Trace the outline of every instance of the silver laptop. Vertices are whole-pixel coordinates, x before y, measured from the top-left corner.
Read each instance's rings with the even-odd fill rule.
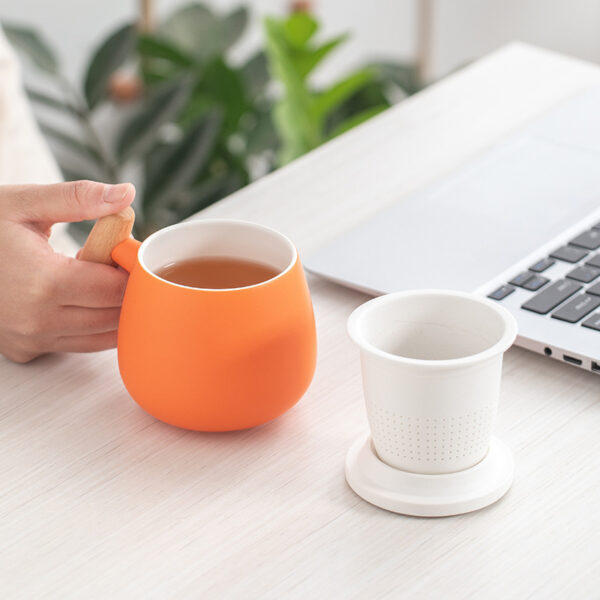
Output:
[[[417,288],[441,288],[474,291],[495,300],[510,310],[520,324],[517,345],[600,375],[600,87],[567,100],[434,185],[403,198],[354,229],[337,238],[304,260],[307,269],[337,282],[373,295]]]

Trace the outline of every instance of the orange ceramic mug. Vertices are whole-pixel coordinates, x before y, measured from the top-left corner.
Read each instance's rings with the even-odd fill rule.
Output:
[[[236,220],[210,219],[177,224],[154,233],[142,243],[130,238],[114,246],[112,259],[130,273],[121,311],[118,335],[118,359],[120,372],[126,388],[137,403],[154,417],[172,425],[192,430],[219,431],[243,429],[264,423],[282,414],[300,399],[312,381],[316,360],[316,334],[312,305],[302,266],[295,247],[289,239],[275,230],[259,225]],[[166,264],[200,256],[230,257],[256,261],[274,267],[279,274],[259,284],[233,289],[200,289],[176,284],[155,275]]]

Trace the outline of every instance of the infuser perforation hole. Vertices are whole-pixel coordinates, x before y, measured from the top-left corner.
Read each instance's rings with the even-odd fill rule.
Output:
[[[472,459],[484,454],[489,438],[492,421],[495,414],[495,406],[491,405],[480,410],[468,411],[461,415],[445,415],[438,418],[413,415],[399,414],[395,410],[373,406],[371,413],[371,426],[375,437],[380,438],[376,445],[384,458],[386,454],[391,458],[408,462],[407,468],[419,472],[419,462],[428,465],[427,469],[436,468],[448,468],[448,463],[457,461],[461,464],[451,466],[457,470],[468,467]]]

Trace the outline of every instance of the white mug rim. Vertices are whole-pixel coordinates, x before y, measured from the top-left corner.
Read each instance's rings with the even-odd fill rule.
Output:
[[[198,219],[174,224],[161,229],[148,236],[141,244],[137,255],[138,263],[146,273],[161,282],[176,287],[201,292],[211,292],[218,293],[245,290],[259,287],[270,283],[282,277],[291,270],[297,261],[297,249],[290,239],[276,229],[263,225],[239,219],[223,218],[210,218],[206,219]],[[202,226],[208,226],[216,224],[228,224],[239,225],[264,232],[274,234],[287,244],[291,252],[291,258],[286,267],[273,277],[252,285],[232,288],[202,288],[183,285],[165,279],[159,276],[145,264],[144,257],[145,252],[149,245],[176,229],[192,228]]]
[[[503,354],[512,345],[516,338],[518,329],[516,321],[512,314],[505,308],[486,298],[470,293],[449,290],[431,289],[416,290],[394,292],[371,299],[355,309],[351,314],[347,323],[347,330],[354,343],[362,350],[391,362],[427,369],[441,369],[463,367],[474,365]],[[471,355],[448,359],[423,359],[411,358],[387,352],[379,348],[367,340],[362,330],[361,323],[366,314],[384,305],[402,299],[416,296],[431,297],[455,297],[480,303],[490,308],[500,316],[504,324],[504,331],[499,340],[484,350]]]

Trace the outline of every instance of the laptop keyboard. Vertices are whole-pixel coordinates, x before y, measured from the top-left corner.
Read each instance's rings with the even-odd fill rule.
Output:
[[[550,313],[551,317],[569,323],[600,331],[600,312],[593,313],[600,305],[600,221],[592,228],[578,235],[566,245],[556,249],[549,256],[539,260],[526,271],[516,274],[511,280],[487,296],[499,302],[514,292],[517,287],[532,292],[532,296],[522,303],[521,308],[544,316]],[[558,261],[571,263],[574,267],[567,272],[564,278],[552,280],[543,273]]]

